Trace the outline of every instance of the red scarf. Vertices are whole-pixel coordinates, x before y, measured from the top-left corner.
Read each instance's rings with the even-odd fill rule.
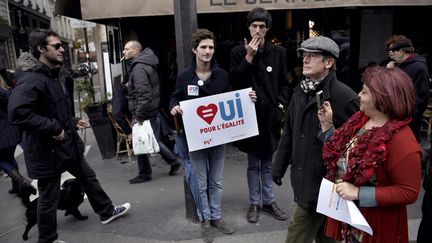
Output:
[[[402,127],[410,122],[411,118],[402,121],[396,120],[389,120],[386,124],[381,127],[375,127],[362,133],[357,139],[356,144],[350,151],[346,171],[340,179],[353,184],[358,187],[367,183],[374,173],[374,169],[380,164],[385,162],[387,155],[387,144],[394,134]],[[349,120],[336,130],[330,140],[323,145],[323,157],[327,172],[326,178],[332,181],[336,180],[338,173],[338,168],[337,163],[347,150],[347,146],[354,137],[359,129],[361,129],[370,118],[363,113],[359,111],[352,116]]]

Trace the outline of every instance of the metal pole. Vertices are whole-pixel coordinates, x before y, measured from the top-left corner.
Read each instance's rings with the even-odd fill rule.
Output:
[[[192,57],[192,51],[191,42],[192,34],[197,28],[197,21],[196,0],[173,0],[174,4],[175,31],[176,37],[176,44],[177,58],[178,70],[183,70],[190,65]]]
[[[192,51],[191,40],[192,34],[197,28],[197,23],[196,0],[173,0],[174,6],[175,29],[176,39],[176,44],[177,60],[178,70],[183,70],[190,65],[192,57]],[[189,185],[185,177],[184,179],[185,202],[186,212],[186,218],[197,223],[198,217],[195,202],[192,196]]]
[[[86,51],[86,60],[88,64],[89,70],[88,76],[90,81],[89,90],[88,90],[90,98],[93,104],[95,101],[95,97],[93,80],[92,75],[92,69],[90,59],[90,54],[89,50],[88,41],[87,28],[85,27],[82,29],[84,30],[84,34]]]

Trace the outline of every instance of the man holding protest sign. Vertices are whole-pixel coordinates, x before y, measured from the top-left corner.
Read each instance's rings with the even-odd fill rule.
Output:
[[[226,92],[230,90],[230,86],[227,73],[219,67],[213,57],[215,50],[214,42],[215,38],[213,33],[206,29],[197,29],[192,36],[192,50],[195,55],[190,66],[178,75],[175,90],[171,97],[170,108],[172,115],[182,114],[183,112],[179,105],[180,101],[192,99]],[[231,234],[235,231],[221,217],[221,206],[222,182],[225,154],[225,144],[216,146],[192,152],[190,152],[189,156],[197,176],[200,195],[202,200],[203,212],[199,217],[202,227],[202,234],[204,242],[213,242],[213,237],[211,226],[215,227],[222,232],[226,234]]]

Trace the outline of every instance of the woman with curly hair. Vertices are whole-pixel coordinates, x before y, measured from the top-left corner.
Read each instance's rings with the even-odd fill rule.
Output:
[[[411,79],[401,70],[397,68],[386,69],[381,67],[369,67],[363,75],[363,90],[359,93],[360,103],[360,111],[354,114],[343,126],[336,130],[332,127],[332,110],[329,102],[325,102],[318,114],[322,130],[321,138],[324,142],[328,139],[323,148],[323,157],[327,170],[326,178],[337,183],[336,192],[344,199],[354,201],[373,230],[373,236],[339,221],[328,218],[325,231],[326,236],[347,242],[408,242],[407,210],[406,205],[414,203],[418,197],[421,178],[421,155],[420,148],[413,133],[408,125],[411,120],[415,102],[413,85]]]

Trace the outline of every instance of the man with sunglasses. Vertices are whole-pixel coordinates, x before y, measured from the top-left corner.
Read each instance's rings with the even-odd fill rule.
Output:
[[[94,212],[98,214],[102,224],[106,224],[126,213],[130,207],[129,202],[119,206],[114,206],[111,200],[102,188],[93,170],[86,161],[79,144],[80,138],[76,129],[88,127],[87,122],[73,116],[71,109],[70,100],[66,98],[67,90],[63,88],[58,78],[59,68],[63,63],[64,50],[58,34],[50,30],[36,29],[29,34],[29,43],[30,51],[22,53],[17,62],[17,69],[16,73],[17,83],[10,97],[8,107],[9,121],[23,130],[23,147],[28,176],[34,179],[38,179],[38,187],[39,193],[37,217],[38,221],[39,238],[38,243],[54,242],[57,238],[57,218],[56,214],[59,197],[61,174],[66,171],[78,178],[84,188]]]
[[[385,46],[392,61],[387,64],[387,68],[391,68],[397,66],[410,76],[413,82],[416,95],[416,100],[415,109],[410,126],[417,139],[420,143],[420,129],[423,113],[427,108],[429,97],[429,77],[426,59],[421,55],[414,53],[415,50],[410,39],[403,35],[393,35],[385,42]]]

